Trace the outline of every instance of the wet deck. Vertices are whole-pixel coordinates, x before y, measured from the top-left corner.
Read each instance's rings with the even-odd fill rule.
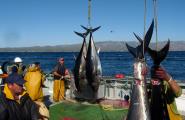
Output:
[[[129,94],[131,86],[133,81],[133,77],[129,76],[125,76],[125,78],[118,79],[113,77],[105,76],[101,82],[100,87],[99,96],[100,98],[104,98],[104,101],[101,101],[102,104],[112,106],[110,107],[115,106],[124,105],[121,107],[127,108],[128,106],[129,105],[123,102],[122,102],[124,95],[125,94]],[[176,101],[178,110],[181,114],[185,116],[185,83],[183,82],[178,82],[178,83],[181,87],[183,90],[183,95],[176,99]],[[46,86],[48,86],[48,88],[44,88],[44,92],[46,100],[45,102],[47,106],[56,104],[52,101],[53,87],[53,82],[48,80],[45,83]],[[72,85],[71,92],[69,89],[66,94],[66,99],[73,102],[75,97],[72,91],[75,89],[74,86],[74,81],[72,81]],[[125,93],[123,95],[117,94],[121,92],[119,91],[124,91],[121,93]]]

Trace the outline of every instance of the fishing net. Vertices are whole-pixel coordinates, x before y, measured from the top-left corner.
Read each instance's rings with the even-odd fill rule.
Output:
[[[67,102],[63,102],[52,106],[50,106],[50,120],[122,120],[126,115],[128,111],[128,109],[126,108],[121,107],[121,108],[116,107],[116,109],[114,106],[105,104],[85,104],[77,103]]]

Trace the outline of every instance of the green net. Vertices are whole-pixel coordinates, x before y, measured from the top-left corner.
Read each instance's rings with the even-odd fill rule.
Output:
[[[96,104],[97,105],[91,104],[93,105],[88,105],[77,103],[64,102],[57,104],[50,107],[50,120],[122,120],[126,115],[128,111],[128,109],[118,108],[114,109],[103,109],[100,105]]]

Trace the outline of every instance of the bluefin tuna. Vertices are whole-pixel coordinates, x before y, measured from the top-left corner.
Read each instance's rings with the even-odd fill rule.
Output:
[[[159,79],[153,78],[151,78],[152,85],[151,86],[151,114],[152,120],[169,120],[169,117],[167,109],[167,101],[164,99],[165,97],[163,82],[164,81]],[[168,53],[169,49],[170,41],[168,40],[167,44],[160,50],[159,51],[153,50],[150,48],[148,48],[148,52],[151,57],[153,61],[153,67],[159,67],[159,66],[161,63],[166,57]]]
[[[90,32],[89,40],[88,51],[87,49],[86,64],[86,75],[88,82],[91,87],[93,91],[93,96],[92,94],[93,98],[91,98],[95,100],[97,99],[97,95],[100,82],[100,81],[102,78],[102,69],[100,60],[99,55],[97,52],[97,51],[93,38],[92,33],[99,29],[100,27],[100,26],[96,28],[92,29],[93,28],[87,28],[83,26],[81,26],[85,29]]]
[[[88,31],[84,33],[80,33],[76,32],[75,33],[83,38],[83,43],[79,53],[75,61],[74,73],[75,85],[78,91],[78,92],[82,92],[83,88],[85,88],[85,87],[88,83],[86,77],[86,57],[87,51],[86,38],[89,32]]]
[[[139,45],[135,48],[132,47],[127,44],[126,45],[128,49],[129,52],[133,55],[135,59],[134,68],[134,83],[131,92],[131,99],[128,113],[127,118],[127,120],[150,120],[151,118],[150,110],[149,107],[147,91],[146,84],[146,74],[143,74],[142,71],[147,69],[147,64],[146,64],[144,55],[147,50],[149,44],[153,33],[154,21],[152,21],[152,23],[149,28],[143,40],[140,38],[135,34],[136,38],[140,40],[140,45]]]

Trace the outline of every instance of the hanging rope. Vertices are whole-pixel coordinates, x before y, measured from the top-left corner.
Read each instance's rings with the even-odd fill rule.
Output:
[[[144,30],[143,39],[145,37],[146,29],[146,14],[147,10],[146,5],[146,0],[144,0]]]
[[[88,26],[90,29],[91,25],[91,0],[88,0]]]
[[[143,41],[144,39],[143,44],[143,56],[144,54],[145,43],[144,45],[145,41],[145,40],[146,26],[146,10],[147,12],[146,4],[146,0],[144,0],[144,28]]]
[[[157,33],[158,29],[157,27],[158,27],[157,14],[157,0],[153,0],[154,12],[154,20],[156,33],[156,51],[158,48],[157,49],[158,45],[158,31]]]

